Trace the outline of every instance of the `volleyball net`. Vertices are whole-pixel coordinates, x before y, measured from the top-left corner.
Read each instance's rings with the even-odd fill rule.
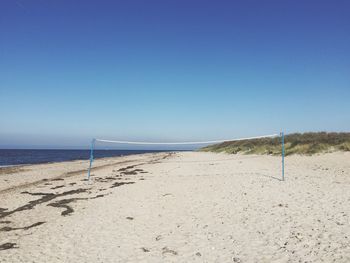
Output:
[[[199,141],[174,142],[159,142],[137,141],[110,140],[95,138],[91,140],[90,157],[90,162],[88,172],[88,180],[90,180],[91,172],[92,167],[94,159],[94,151],[97,143],[101,143],[125,145],[137,145],[144,146],[148,145],[159,146],[172,146],[177,145],[175,146],[187,145],[208,146],[214,144],[229,142],[245,141],[261,139],[272,138],[280,137],[281,146],[282,166],[282,181],[284,181],[284,158],[285,154],[284,139],[284,133],[282,132],[278,134],[274,134],[242,138],[224,139],[217,140]]]

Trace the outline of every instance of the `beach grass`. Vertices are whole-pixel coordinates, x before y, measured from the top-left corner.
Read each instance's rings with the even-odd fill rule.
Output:
[[[285,151],[286,155],[298,154],[309,155],[340,151],[350,151],[350,133],[322,132],[309,132],[305,133],[296,133],[285,135]],[[222,152],[232,154],[256,154],[281,155],[281,138],[277,137],[275,138],[264,138],[247,140],[237,141],[230,141],[201,148],[200,151],[211,152]]]

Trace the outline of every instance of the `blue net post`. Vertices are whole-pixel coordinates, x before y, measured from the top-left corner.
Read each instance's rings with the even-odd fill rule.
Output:
[[[93,138],[91,142],[90,153],[90,162],[89,166],[87,179],[90,180],[90,176],[93,160],[93,154],[95,143],[96,140],[94,139]]]
[[[284,132],[281,132],[280,134],[281,138],[282,150],[282,181],[286,180],[285,179],[285,171],[284,166],[285,166],[284,162],[285,156],[285,145],[284,136]]]

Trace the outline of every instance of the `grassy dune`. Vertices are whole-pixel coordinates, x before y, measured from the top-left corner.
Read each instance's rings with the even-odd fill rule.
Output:
[[[296,154],[313,155],[311,154],[341,151],[350,151],[350,133],[332,133],[320,132],[316,133],[311,132],[307,133],[296,133],[285,135],[285,149],[286,155]],[[215,152],[222,152],[234,154],[238,153],[245,154],[262,154],[281,155],[281,143],[280,138],[263,138],[259,139],[238,141],[226,142],[205,147],[200,149],[200,151]]]

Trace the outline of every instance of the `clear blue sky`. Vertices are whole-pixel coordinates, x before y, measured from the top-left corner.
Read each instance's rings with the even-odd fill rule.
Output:
[[[260,135],[278,132],[331,131],[350,131],[350,0],[279,1],[233,1],[177,0],[141,1],[1,0],[0,8],[0,147],[85,147],[92,137],[159,141],[198,140]]]

